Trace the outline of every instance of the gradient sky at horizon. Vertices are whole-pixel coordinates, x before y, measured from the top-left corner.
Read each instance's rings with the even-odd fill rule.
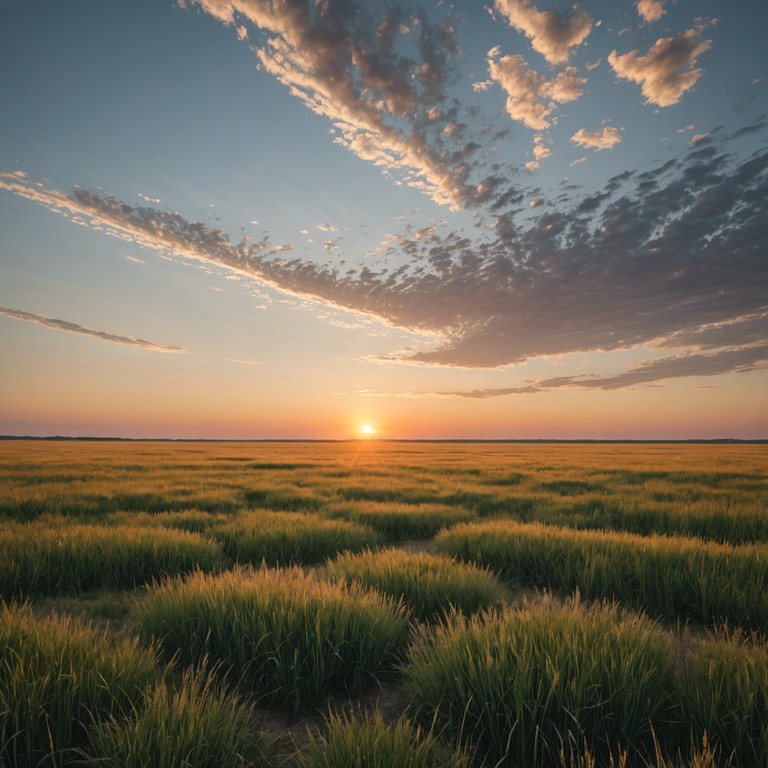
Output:
[[[29,0],[4,6],[0,33],[0,362],[0,434],[208,438],[343,438],[360,436],[365,423],[386,438],[768,438],[768,63],[763,40],[768,6],[688,0],[648,0],[558,5],[540,0],[488,0],[476,3],[235,0],[71,0]]]

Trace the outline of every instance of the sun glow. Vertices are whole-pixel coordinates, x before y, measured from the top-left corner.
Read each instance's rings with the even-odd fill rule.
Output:
[[[361,432],[366,436],[370,436],[374,434],[374,430],[372,426],[368,424],[364,424],[361,428]]]

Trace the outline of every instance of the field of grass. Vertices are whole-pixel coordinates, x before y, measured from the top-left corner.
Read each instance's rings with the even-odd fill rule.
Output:
[[[768,768],[768,445],[717,444],[257,443],[5,441],[0,450],[0,768],[90,765],[351,767],[556,768]]]

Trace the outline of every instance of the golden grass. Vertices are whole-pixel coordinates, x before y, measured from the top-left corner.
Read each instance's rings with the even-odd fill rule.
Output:
[[[764,626],[762,566],[768,556],[768,445],[695,444],[343,443],[170,443],[164,442],[0,441],[0,540],[20,555],[12,562],[34,564],[8,595],[111,587],[116,573],[128,588],[156,575],[209,567],[219,574],[167,580],[140,596],[123,592],[36,599],[33,615],[42,635],[59,636],[44,617],[50,612],[93,615],[118,637],[142,632],[134,622],[143,616],[145,636],[158,635],[182,667],[220,660],[240,685],[283,713],[267,712],[276,733],[307,731],[289,712],[301,707],[320,729],[315,752],[353,745],[357,722],[342,717],[322,725],[311,704],[333,695],[352,696],[351,712],[375,694],[360,690],[386,670],[381,695],[403,699],[404,691],[391,667],[401,655],[408,631],[405,612],[380,593],[330,583],[307,561],[339,551],[339,562],[359,560],[348,553],[361,542],[343,535],[320,547],[319,530],[325,524],[341,535],[351,524],[366,524],[388,542],[406,541],[404,553],[370,554],[368,559],[403,564],[402,572],[389,571],[383,588],[404,595],[400,581],[426,595],[423,563],[432,562],[437,530],[444,541],[468,522],[517,530],[558,532],[557,556],[573,559],[602,547],[608,559],[619,549],[638,577],[656,572],[661,552],[672,584],[686,574],[674,566],[687,558],[718,588],[696,592],[709,603],[717,594],[724,609],[692,611],[690,595],[678,605],[679,590],[658,589],[656,612],[666,622],[731,620],[756,629]],[[767,669],[763,634],[745,641],[714,637],[700,626],[681,637],[657,626],[669,638],[673,671],[665,679],[673,723],[656,713],[659,754],[653,755],[646,727],[623,714],[610,724],[613,744],[603,744],[603,724],[591,730],[595,744],[557,744],[557,733],[542,746],[555,766],[628,765],[627,728],[637,726],[653,766],[706,768],[768,765]],[[303,562],[302,568],[272,570],[255,583],[219,560],[221,531],[230,530],[237,541],[241,524],[262,537],[268,561],[288,531],[295,548],[271,561]],[[571,692],[589,668],[608,629],[584,643],[559,643],[541,625],[542,644],[582,671],[563,689]],[[375,754],[403,740],[403,705],[366,720]],[[146,699],[159,711],[184,691],[180,675]],[[626,626],[646,620],[623,611],[633,604],[650,609],[649,601],[609,589],[595,592],[617,596]],[[382,658],[370,665],[355,662],[355,647],[386,644]],[[603,609],[587,607],[568,624],[577,638]],[[153,735],[156,730],[138,707],[122,727]],[[17,764],[37,764],[40,754],[14,741]],[[478,697],[469,690],[450,704],[462,718]],[[34,669],[18,690],[32,692],[48,678]],[[484,637],[496,622],[488,616],[468,621]],[[237,610],[224,609],[214,586],[233,583],[226,597]],[[457,654],[455,666],[492,663],[495,655],[467,660]],[[539,542],[536,558],[545,566],[552,542]],[[182,731],[200,714],[195,708],[178,716]],[[526,581],[537,590],[554,580],[535,573]],[[629,657],[643,650],[629,634],[623,647]],[[586,728],[590,705],[586,698],[575,737]],[[17,703],[0,711],[12,719],[26,716]],[[297,636],[312,639],[304,653],[294,654]],[[532,668],[532,691],[547,681]],[[512,616],[506,597],[495,616]],[[741,618],[732,613],[733,595],[742,602]],[[248,644],[256,642],[262,652],[257,665]],[[448,653],[434,660],[451,672]],[[163,547],[184,561],[165,560]],[[121,616],[117,625],[105,622],[113,612]],[[559,731],[567,739],[572,717]],[[65,716],[50,725],[67,729]],[[195,634],[195,649],[183,632]],[[413,680],[406,664],[400,673]],[[34,555],[34,541],[45,557]]]

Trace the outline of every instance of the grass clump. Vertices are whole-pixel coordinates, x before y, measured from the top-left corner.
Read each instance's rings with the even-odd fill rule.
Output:
[[[104,519],[104,523],[108,525],[138,525],[144,527],[155,527],[189,531],[195,533],[205,533],[213,526],[229,520],[231,516],[223,513],[211,513],[203,510],[193,508],[179,511],[170,511],[153,513],[145,512],[129,512],[121,511],[108,514]]]
[[[640,615],[622,615],[611,606],[585,607],[572,603],[562,606],[554,604],[486,612],[468,619],[458,615],[431,631],[423,630],[411,651],[405,673],[419,716],[442,726],[460,743],[476,749],[491,765],[520,766],[557,765],[559,758],[576,744],[603,759],[619,745],[650,749],[653,735],[650,723],[665,720],[672,705],[669,687],[670,665],[670,642],[650,620]]]
[[[484,523],[460,525],[438,535],[435,543],[439,550],[457,558],[490,567],[510,581],[568,591],[579,590],[584,597],[616,599],[673,622],[681,617],[712,626],[728,623],[764,632],[768,631],[768,551],[761,545],[732,546],[681,537],[641,536],[611,532],[576,531],[566,528],[499,520]]]
[[[472,765],[464,754],[448,749],[431,731],[427,731],[403,717],[394,723],[386,723],[380,713],[376,710],[373,714],[332,715],[327,719],[325,732],[321,737],[310,733],[308,745],[295,758],[296,768],[468,768]]]
[[[440,530],[462,522],[467,522],[477,519],[477,512],[462,507],[439,504],[416,504],[369,502],[360,502],[332,507],[325,513],[333,517],[341,517],[370,527],[380,532],[387,541],[402,541],[412,539],[430,539]]]
[[[163,681],[146,693],[142,702],[134,708],[129,717],[123,719],[111,718],[98,724],[92,731],[84,763],[102,768],[219,768],[253,768],[272,765],[270,743],[257,725],[251,708],[223,688],[210,674],[204,675],[188,670],[176,690]]]
[[[348,583],[358,582],[367,587],[374,588],[391,596],[396,600],[403,599],[418,620],[427,621],[442,617],[455,610],[470,613],[502,603],[508,592],[499,579],[489,571],[470,564],[458,563],[447,557],[421,553],[408,553],[393,548],[376,552],[367,551],[359,554],[343,553],[326,566],[326,572],[331,578],[344,580]]]
[[[213,576],[197,572],[186,579],[174,578],[152,588],[137,609],[144,637],[156,637],[170,657],[177,654],[181,662],[191,664],[205,656],[222,665],[243,688],[260,695],[266,702],[298,710],[303,706],[319,702],[331,694],[359,691],[381,671],[396,666],[410,633],[406,609],[389,598],[356,585],[348,586],[326,582],[296,567],[277,569],[262,567],[257,570],[239,569]]]
[[[28,607],[4,606],[0,610],[0,765],[18,768],[40,768],[72,764],[76,750],[85,744],[87,726],[94,721],[128,712],[157,677],[154,652],[140,647],[133,641],[113,641],[106,634],[80,622],[57,618],[35,619]]]
[[[104,527],[78,524],[51,526],[34,523],[24,525],[12,523],[0,529],[0,550],[5,555],[0,562],[0,594],[10,597],[38,594],[78,593],[98,589],[129,589],[164,575],[173,575],[197,569],[212,570],[223,567],[227,561],[219,545],[198,535],[184,531],[130,526]]]
[[[310,564],[318,563],[343,550],[356,551],[379,544],[380,536],[372,529],[342,520],[329,520],[314,514],[307,514],[259,510],[242,513],[229,522],[211,532],[222,544],[225,552],[233,559],[242,563],[257,563],[265,562],[269,565]]]
[[[680,736],[697,740],[706,739],[723,756],[734,756],[738,765],[768,766],[768,646],[759,640],[752,641],[738,633],[730,636],[720,633],[713,637],[696,639],[689,653],[685,655],[679,680],[678,695],[682,703],[684,733]]]

